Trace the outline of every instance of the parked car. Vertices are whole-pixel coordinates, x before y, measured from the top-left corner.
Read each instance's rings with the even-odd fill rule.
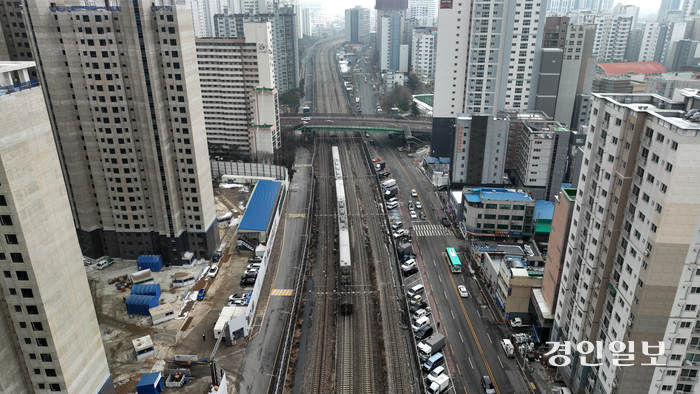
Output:
[[[248,259],[249,264],[250,263],[258,263],[262,261],[262,257],[260,256],[255,256]]]
[[[417,304],[423,301],[423,299],[421,295],[416,295],[410,299],[410,304],[413,305]]]
[[[249,286],[255,284],[256,278],[252,277],[247,277],[249,278],[242,278],[240,282],[240,286],[244,287],[245,286]]]
[[[235,301],[239,301],[243,300],[243,301],[247,300],[248,294],[248,292],[242,292],[244,293],[239,293],[231,295],[228,297],[229,302]]]
[[[404,226],[403,222],[392,223],[392,229],[397,230],[400,228],[402,228]]]
[[[404,271],[402,271],[403,276],[406,277],[410,276],[418,272],[417,268],[411,268],[411,269]]]
[[[393,233],[393,237],[396,239],[409,234],[408,230],[404,229],[400,229]]]
[[[201,301],[202,300],[203,300],[206,294],[206,290],[203,288],[199,290],[197,294],[197,300]]]
[[[411,314],[412,314],[421,309],[427,308],[428,306],[427,302],[423,301],[421,301],[419,302],[414,304],[409,310]]]
[[[458,292],[459,290],[460,297],[465,298],[469,297],[468,291],[464,285],[459,285],[458,288]]]
[[[434,331],[432,326],[429,325],[425,327],[414,333],[415,338],[419,341],[425,339],[429,337],[433,334]]]
[[[219,267],[216,265],[212,265],[214,266],[211,266],[207,274],[207,277],[210,278],[215,278],[218,272]]]
[[[259,269],[261,266],[261,264],[259,263],[252,263],[247,265],[247,269]]]

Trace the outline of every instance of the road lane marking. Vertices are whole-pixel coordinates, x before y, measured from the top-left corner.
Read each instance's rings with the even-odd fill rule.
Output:
[[[464,343],[464,339],[461,333],[462,332],[458,332],[459,335],[462,342]]]
[[[493,343],[491,339],[489,334],[487,332],[486,334],[490,342]]]
[[[504,369],[504,367],[501,360],[499,356],[497,356],[497,358],[500,364],[502,369]]]

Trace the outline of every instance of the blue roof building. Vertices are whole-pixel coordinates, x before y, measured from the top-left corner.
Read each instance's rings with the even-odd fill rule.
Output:
[[[458,224],[463,233],[478,237],[519,237],[533,235],[533,220],[536,202],[527,191],[501,188],[480,187],[478,188],[463,188],[463,194],[461,216]]]
[[[267,232],[275,217],[277,210],[281,210],[282,183],[275,181],[268,181],[264,180],[257,183],[249,200],[244,214],[238,227],[238,235],[244,235],[248,239],[258,239],[260,243],[265,243],[267,239]]]

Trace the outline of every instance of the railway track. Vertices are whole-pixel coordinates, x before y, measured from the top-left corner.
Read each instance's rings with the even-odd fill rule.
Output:
[[[315,204],[317,216],[315,229],[317,232],[315,253],[311,262],[314,281],[313,291],[315,295],[312,307],[312,322],[309,335],[315,340],[309,342],[313,348],[308,350],[316,357],[308,361],[313,363],[313,367],[304,369],[313,376],[304,379],[305,383],[311,381],[311,387],[306,386],[303,392],[322,393],[329,393],[334,391],[332,378],[333,352],[335,337],[334,300],[332,295],[335,288],[335,261],[334,244],[336,236],[335,205],[335,197],[330,146],[329,141],[316,145],[317,154],[315,166],[318,170],[318,177],[314,180],[318,198]]]
[[[321,45],[318,49],[314,64],[314,100],[312,112],[321,113],[347,114],[351,112],[346,102],[344,86],[338,72],[335,57],[335,50],[343,41],[343,39],[339,39],[330,41]]]

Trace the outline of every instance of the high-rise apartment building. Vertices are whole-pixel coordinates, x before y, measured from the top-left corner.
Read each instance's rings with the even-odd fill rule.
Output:
[[[436,29],[424,27],[414,29],[412,37],[411,60],[412,71],[425,80],[434,80],[436,64],[436,55],[437,33]]]
[[[568,17],[548,17],[545,26],[545,35],[540,64],[535,106],[535,110],[541,110],[558,122],[572,129],[576,127],[581,117],[581,113],[587,113],[586,100],[590,97],[597,61],[596,57],[592,55],[596,26],[592,25],[568,23]]]
[[[236,17],[232,14],[215,14],[214,17],[214,37],[225,38],[233,38],[237,37],[237,33],[238,29],[236,25]]]
[[[272,31],[270,22],[243,22],[244,38],[232,39],[196,39],[196,46],[207,140],[211,143],[236,147],[239,152],[255,158],[265,155],[272,155],[280,146],[280,130],[278,98],[274,83],[273,55],[268,50],[272,45]],[[251,129],[251,125],[270,125],[267,137],[260,128]],[[262,97],[270,95],[269,99]]]
[[[0,61],[34,61],[33,56],[25,22],[23,18],[23,9],[20,2],[0,2]],[[36,69],[32,68],[28,71],[31,79],[37,79]]]
[[[398,70],[400,57],[400,47],[404,42],[404,25],[408,0],[377,0],[375,4],[376,16],[376,31],[375,35],[376,45],[376,58],[379,59],[379,66],[382,72]]]
[[[681,0],[662,0],[659,9],[657,16],[657,20],[662,21],[668,19],[670,13],[680,9],[681,4]]]
[[[450,176],[450,183],[464,185],[501,184],[504,176],[509,122],[509,116],[478,114],[461,114],[456,117],[454,139],[450,156],[451,171]]]
[[[406,19],[417,19],[420,27],[435,27],[437,19],[437,2],[430,0],[408,0]]]
[[[186,252],[193,252],[197,258],[207,258],[213,254],[219,243],[200,89],[191,11],[186,4],[157,6],[144,2],[125,2],[115,7],[82,7],[79,2],[64,1],[60,7],[47,0],[26,3],[24,10],[31,24],[28,28],[56,142],[82,251],[89,257],[109,256],[135,260],[140,254],[162,254],[165,261],[179,265]]]
[[[547,2],[547,13],[554,14],[566,14],[575,11],[583,10],[597,12],[599,11],[604,12],[609,12],[613,6],[613,0],[552,0],[551,2]]]
[[[629,16],[615,16],[608,14],[599,13],[597,14],[582,14],[583,24],[593,24],[597,26],[596,29],[595,43],[593,49],[593,53],[597,55],[598,62],[623,62],[630,31],[631,30],[633,17]]]
[[[0,393],[115,393],[76,234],[72,229],[74,225],[67,191],[42,90],[35,82],[29,83],[29,69],[34,67],[34,62],[0,63],[0,85],[2,90],[11,93],[0,96],[0,235],[0,269],[4,272],[0,287],[0,353],[3,363],[0,379]],[[12,87],[15,80],[22,89]]]
[[[698,327],[697,300],[695,293],[700,206],[694,196],[700,189],[697,177],[699,163],[694,158],[700,156],[700,124],[684,118],[687,109],[700,108],[700,98],[695,91],[685,96],[685,102],[675,102],[657,95],[637,94],[593,94],[593,110],[588,128],[584,159],[566,251],[551,341],[603,341],[602,359],[587,358],[588,366],[582,364],[575,348],[569,366],[558,369],[571,391],[582,390],[592,393],[627,393],[694,392],[695,372],[693,348],[698,341],[694,336]],[[624,351],[634,355],[634,365],[618,367],[608,346],[614,341],[635,342],[635,348]],[[643,354],[642,341],[665,342],[667,351],[659,360],[663,367],[644,366],[651,361]]]
[[[636,26],[638,20],[640,9],[639,7],[633,5],[629,5],[618,3],[612,7],[611,14],[614,16],[627,16],[632,17],[632,21],[631,26],[632,28]]]
[[[644,30],[639,52],[637,59],[627,59],[631,61],[660,61],[668,29],[668,22],[662,21],[647,21],[644,25]]]
[[[452,2],[448,5],[444,3],[439,11],[437,61],[440,66],[436,71],[435,91],[442,93],[435,96],[433,120],[432,156],[449,156],[455,117],[460,113],[481,114],[494,114],[501,109],[530,109],[534,107],[536,90],[539,74],[532,70],[539,70],[540,54],[543,30],[537,26],[544,26],[545,13],[540,4],[534,1],[512,2],[499,0]]]
[[[345,43],[356,44],[361,44],[365,42],[369,39],[370,27],[370,11],[368,8],[364,8],[360,6],[353,7],[355,8],[345,10]]]

